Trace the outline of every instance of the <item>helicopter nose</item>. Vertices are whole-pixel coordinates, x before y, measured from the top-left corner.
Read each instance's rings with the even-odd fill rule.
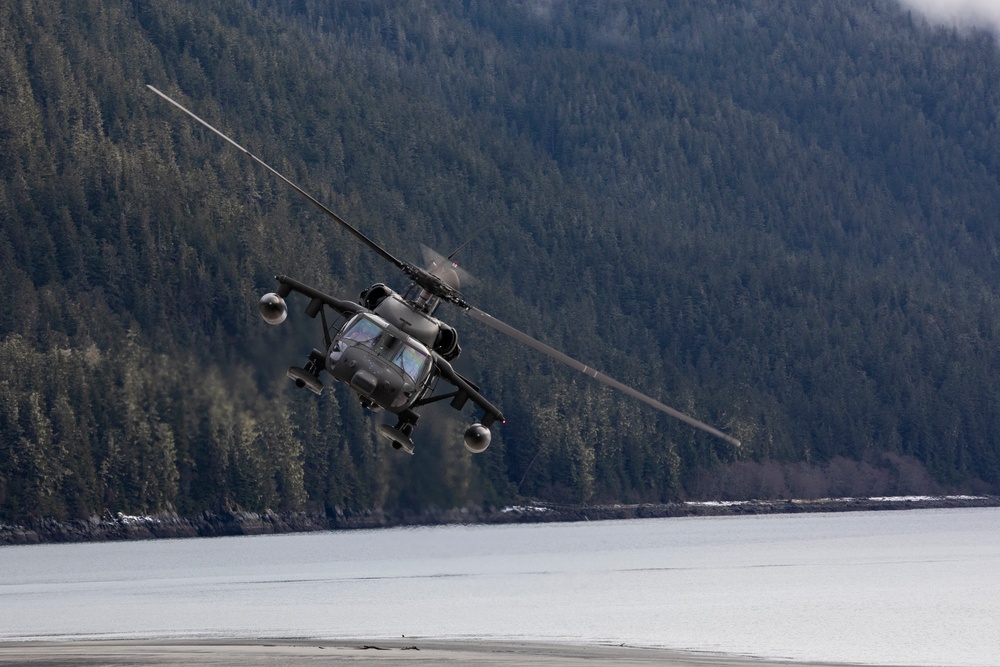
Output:
[[[367,371],[359,370],[350,378],[350,385],[356,390],[368,396],[374,392],[378,384],[377,378]]]

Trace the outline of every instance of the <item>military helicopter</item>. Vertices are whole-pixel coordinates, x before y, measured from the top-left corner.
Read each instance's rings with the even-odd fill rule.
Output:
[[[397,449],[414,454],[412,433],[418,421],[420,407],[448,399],[452,408],[461,411],[470,400],[484,412],[481,418],[464,429],[464,446],[472,453],[483,453],[491,442],[491,425],[505,422],[502,412],[482,395],[478,386],[454,370],[451,363],[461,352],[456,329],[434,316],[443,301],[454,305],[473,318],[558,361],[674,417],[739,447],[739,440],[622,383],[495,318],[466,301],[459,292],[461,278],[453,253],[447,258],[430,252],[426,269],[397,258],[272,167],[156,87],[146,87],[251,158],[312,203],[319,210],[400,271],[412,282],[401,295],[382,283],[376,283],[362,291],[357,302],[339,299],[285,275],[276,276],[277,290],[261,297],[258,310],[266,323],[278,326],[288,317],[287,299],[293,292],[310,299],[304,311],[311,318],[321,317],[323,336],[322,349],[313,349],[304,365],[290,367],[286,375],[297,385],[321,395],[324,385],[321,377],[324,372],[356,393],[363,406],[374,412],[383,411],[397,415],[396,425],[381,424],[378,431]],[[326,313],[327,307],[338,317],[334,326],[330,326]],[[452,387],[450,391],[437,392],[440,379]]]

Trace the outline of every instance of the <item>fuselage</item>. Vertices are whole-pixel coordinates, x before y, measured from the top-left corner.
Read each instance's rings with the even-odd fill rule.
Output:
[[[430,388],[435,377],[432,354],[426,345],[414,336],[407,333],[377,314],[363,313],[352,316],[333,340],[327,354],[326,369],[333,377],[343,382],[381,408],[397,413],[408,408]]]

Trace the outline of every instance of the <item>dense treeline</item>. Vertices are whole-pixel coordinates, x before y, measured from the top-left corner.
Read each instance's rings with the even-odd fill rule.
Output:
[[[1000,179],[1000,55],[990,35],[930,28],[889,0],[537,3],[223,2],[68,0],[0,5],[0,286],[9,302],[0,315],[0,519],[231,508],[329,512],[499,504],[524,495],[569,502],[666,500],[687,495],[736,496],[1000,489],[998,316]],[[261,324],[254,304],[276,273],[287,273],[341,295],[396,275],[271,177],[144,89],[147,82],[177,96],[401,257],[419,259],[418,241],[447,252],[473,237],[461,257],[478,279],[465,293],[485,310],[744,440],[740,452],[563,370],[453,314],[466,352],[459,363],[510,418],[484,456],[470,457],[458,444],[462,425],[446,410],[420,424],[417,457],[401,457],[375,438],[373,423],[347,392],[297,393],[282,372],[316,345],[317,326],[298,312],[279,330]]]

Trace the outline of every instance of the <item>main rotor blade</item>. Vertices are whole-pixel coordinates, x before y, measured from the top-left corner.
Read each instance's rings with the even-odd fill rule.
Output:
[[[739,448],[741,445],[740,441],[686,414],[668,406],[588,366],[512,327],[475,307],[469,307],[465,311],[475,319],[503,333],[528,346],[553,358],[572,368],[576,369],[606,385],[614,388],[690,425],[724,440]]]
[[[219,130],[167,95],[151,85],[147,84],[149,89],[222,138],[265,168],[311,202],[325,214],[341,225],[362,242],[392,264],[405,271],[411,266],[396,258],[371,239],[343,219],[296,184]]]

